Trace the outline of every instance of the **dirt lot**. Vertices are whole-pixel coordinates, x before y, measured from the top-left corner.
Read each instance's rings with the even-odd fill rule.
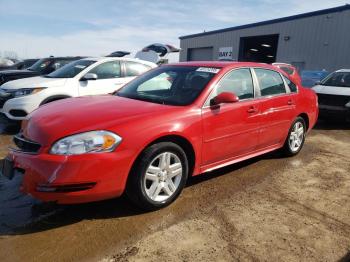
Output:
[[[298,156],[293,158],[280,158],[278,154],[270,154],[199,177],[191,179],[180,198],[168,208],[153,213],[142,213],[131,207],[123,198],[91,204],[71,206],[59,206],[46,205],[18,193],[19,178],[9,182],[0,177],[0,261],[145,261],[274,261],[350,261],[350,126],[329,126],[322,124],[309,134],[304,148]],[[0,135],[1,156],[4,156],[10,140],[9,135]]]

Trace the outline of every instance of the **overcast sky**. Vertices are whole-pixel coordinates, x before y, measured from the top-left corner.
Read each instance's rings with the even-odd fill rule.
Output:
[[[53,55],[102,55],[118,50],[126,50],[134,52],[149,44],[157,42],[172,44],[179,47],[179,36],[218,29],[293,15],[343,5],[348,1],[340,0],[252,0],[215,0],[205,1],[193,0],[181,1],[169,0],[165,1],[159,0],[146,1],[136,0],[100,0],[96,1],[88,0],[0,0],[0,51],[16,51],[20,57],[39,57]]]

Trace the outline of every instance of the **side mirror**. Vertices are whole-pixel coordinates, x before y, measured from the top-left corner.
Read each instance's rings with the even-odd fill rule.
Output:
[[[96,80],[97,80],[98,76],[97,78],[97,74],[92,73],[88,73],[84,75],[80,80],[81,81]]]
[[[221,93],[209,101],[211,106],[216,106],[220,104],[227,103],[235,103],[239,101],[239,99],[235,94],[229,92],[225,92]]]

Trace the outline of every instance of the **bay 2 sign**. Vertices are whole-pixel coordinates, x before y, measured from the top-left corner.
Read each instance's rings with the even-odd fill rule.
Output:
[[[232,60],[233,58],[233,47],[220,47],[219,49],[218,60]]]

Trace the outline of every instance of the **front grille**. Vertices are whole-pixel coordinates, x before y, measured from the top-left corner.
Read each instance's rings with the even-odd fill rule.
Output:
[[[317,94],[318,96],[318,101],[320,105],[340,106],[344,106],[348,103],[350,102],[350,96],[335,95],[323,94]]]
[[[14,136],[13,140],[16,145],[20,151],[27,153],[36,153],[40,150],[41,146],[41,145],[35,142],[29,140],[25,138],[22,134],[17,134],[19,135]]]

